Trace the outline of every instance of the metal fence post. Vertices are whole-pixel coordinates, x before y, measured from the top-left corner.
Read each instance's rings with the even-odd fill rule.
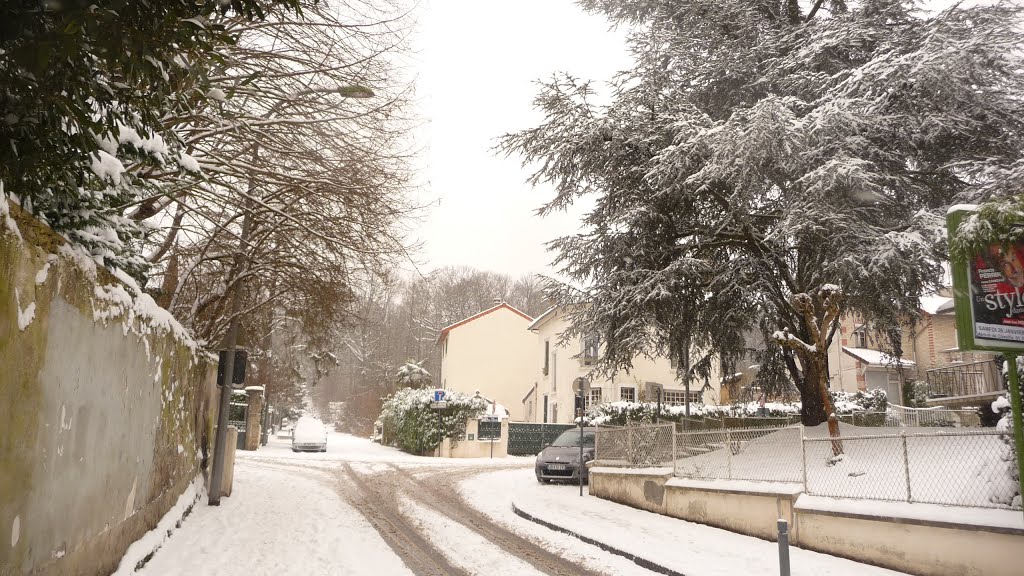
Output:
[[[906,430],[901,430],[900,438],[901,437],[906,483],[907,499],[908,503],[912,501],[911,483],[909,462],[907,444]]]
[[[806,448],[807,440],[805,434],[805,428],[801,423],[800,430],[800,439],[802,455],[802,471],[804,492],[808,492],[807,479],[808,474],[807,465],[807,459]]]
[[[780,570],[780,576],[790,576],[789,542],[788,523],[785,519],[779,519],[777,523],[778,529],[779,562]]]
[[[726,429],[726,437],[727,459],[727,467],[728,479],[732,480],[732,452],[731,433],[729,429]]]
[[[677,454],[676,433],[675,424],[673,424],[671,432],[672,438],[672,461],[673,477],[677,476],[676,475],[677,467]]]

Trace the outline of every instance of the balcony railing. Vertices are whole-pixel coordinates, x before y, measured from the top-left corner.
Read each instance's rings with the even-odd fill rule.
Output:
[[[1002,377],[998,365],[990,360],[972,363],[951,365],[926,371],[929,388],[929,396],[933,398],[971,396],[1002,392],[1003,388]]]

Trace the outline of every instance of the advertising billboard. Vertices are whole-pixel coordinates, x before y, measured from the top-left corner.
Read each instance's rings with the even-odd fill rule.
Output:
[[[1024,350],[1024,241],[1020,240],[1013,243],[992,243],[976,251],[967,258],[957,259],[951,262],[952,267],[957,326],[958,345],[961,350],[982,350],[1001,351]],[[960,223],[968,215],[968,211],[950,212],[948,224],[951,234],[956,231]]]

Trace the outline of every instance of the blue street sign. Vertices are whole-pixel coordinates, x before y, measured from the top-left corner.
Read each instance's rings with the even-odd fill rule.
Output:
[[[434,390],[433,399],[434,402],[441,402],[445,401],[445,390],[441,389]]]

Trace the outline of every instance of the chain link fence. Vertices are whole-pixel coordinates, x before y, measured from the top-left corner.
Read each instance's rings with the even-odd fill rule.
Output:
[[[621,427],[599,427],[595,433],[595,466],[610,466],[636,468],[657,467],[671,467],[673,459],[673,437],[674,423],[650,425],[632,425]]]
[[[805,493],[832,497],[911,502],[978,507],[1008,508],[1019,485],[1012,476],[1011,435],[993,430],[963,430],[842,437],[843,455],[834,457],[831,438],[805,438],[804,443],[806,470]]]
[[[930,430],[926,428],[884,429],[865,429],[842,424],[840,438],[829,437],[826,426],[811,428],[794,425],[780,428],[710,429],[677,432],[674,424],[604,428],[597,429],[595,465],[630,467],[672,467],[676,476],[709,480],[739,480],[803,484],[804,493],[819,496],[991,508],[1011,508],[1018,489],[1010,434],[992,429],[954,429]]]
[[[801,431],[798,426],[782,428],[766,428],[730,429],[712,431],[686,432],[676,434],[675,474],[679,476],[697,479],[733,479],[774,482],[800,482],[802,478],[800,457]]]

